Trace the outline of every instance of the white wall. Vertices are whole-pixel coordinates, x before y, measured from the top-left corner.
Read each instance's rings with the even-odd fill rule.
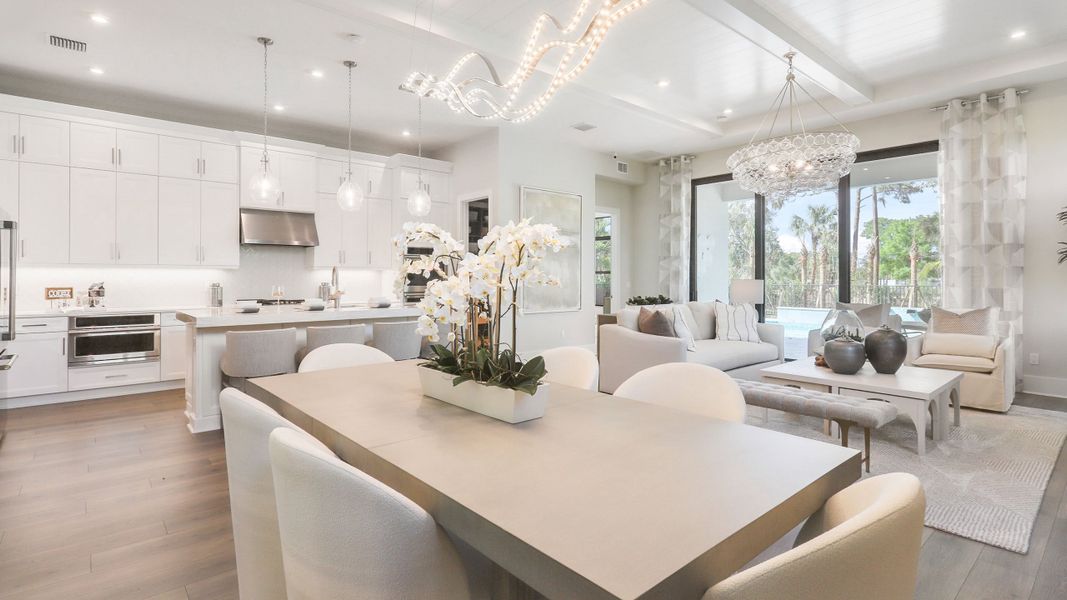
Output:
[[[330,270],[309,268],[305,249],[273,246],[241,246],[240,269],[95,266],[20,266],[18,273],[17,305],[20,313],[49,309],[49,301],[43,299],[45,287],[74,287],[76,291],[85,291],[90,283],[103,280],[107,294],[107,305],[114,307],[188,307],[205,306],[208,302],[208,285],[213,282],[222,283],[227,304],[238,298],[269,298],[272,284],[284,285],[287,297],[303,298],[317,295],[319,282],[330,281]],[[344,302],[359,302],[378,295],[392,296],[393,271],[352,270],[341,271],[341,286],[346,292]]]
[[[1067,397],[1067,314],[1063,309],[1063,298],[1067,298],[1067,265],[1056,264],[1057,241],[1067,241],[1067,227],[1056,222],[1055,215],[1067,205],[1067,178],[1064,174],[1063,161],[1067,153],[1067,79],[1028,87],[1032,92],[1023,97],[1021,104],[1028,135],[1029,168],[1027,189],[1024,322],[1024,353],[1039,353],[1040,365],[1020,364],[1025,390]],[[919,109],[847,124],[862,140],[862,151],[939,139],[941,112]],[[658,186],[647,180],[635,198],[636,225],[642,229],[635,232],[633,279],[636,294],[657,292]],[[724,162],[736,147],[699,154],[694,161],[694,179],[729,172]]]

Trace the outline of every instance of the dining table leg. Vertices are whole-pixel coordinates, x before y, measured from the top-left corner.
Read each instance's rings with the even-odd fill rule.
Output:
[[[539,593],[509,572],[494,563],[491,567],[491,579],[490,596],[491,600],[547,600],[547,598]]]

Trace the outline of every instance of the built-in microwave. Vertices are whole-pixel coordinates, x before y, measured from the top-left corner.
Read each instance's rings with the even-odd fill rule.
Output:
[[[160,330],[159,315],[155,313],[127,314],[90,315],[70,317],[68,324],[68,364],[82,366],[160,360]]]

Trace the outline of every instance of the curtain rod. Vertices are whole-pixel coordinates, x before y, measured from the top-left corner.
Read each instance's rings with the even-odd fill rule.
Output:
[[[978,97],[973,99],[963,100],[961,105],[966,106],[977,103],[981,100]],[[949,108],[949,104],[945,104],[938,106],[932,107],[928,110],[935,111],[946,110]],[[1004,98],[1004,94],[1003,93],[986,97],[989,100],[1000,100]],[[1031,92],[1027,89],[1016,90],[1016,95],[1020,96]]]

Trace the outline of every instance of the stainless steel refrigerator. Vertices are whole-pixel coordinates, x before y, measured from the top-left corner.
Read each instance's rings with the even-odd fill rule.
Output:
[[[16,221],[0,221],[0,286],[2,301],[0,305],[0,372],[13,368],[18,355],[10,352],[9,342],[15,339],[16,297],[17,230]],[[7,418],[7,409],[0,409],[0,445],[5,437]],[[0,377],[0,388],[6,385],[6,377]],[[1,395],[6,397],[6,392]]]

